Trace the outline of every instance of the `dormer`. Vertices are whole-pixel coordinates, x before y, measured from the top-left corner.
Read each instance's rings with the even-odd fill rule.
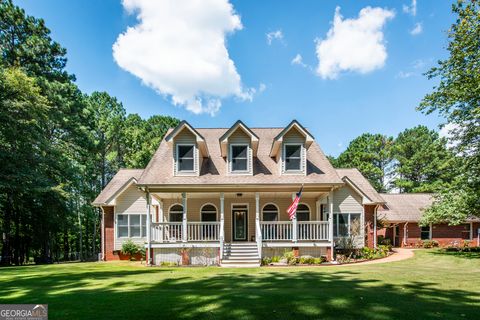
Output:
[[[286,174],[307,175],[307,151],[315,139],[302,125],[295,120],[293,120],[290,124],[283,129],[273,140],[270,156],[276,160],[279,165],[280,174]]]
[[[242,175],[253,175],[253,157],[256,157],[258,149],[259,139],[257,135],[241,121],[239,120],[219,138],[221,156],[225,158],[227,162],[227,174],[235,175],[239,174]]]
[[[182,121],[172,132],[165,137],[166,142],[170,145],[173,151],[174,171],[174,176],[198,176],[200,173],[200,169],[204,158],[208,158],[209,156],[207,145],[205,140],[202,135],[197,132],[188,122]]]

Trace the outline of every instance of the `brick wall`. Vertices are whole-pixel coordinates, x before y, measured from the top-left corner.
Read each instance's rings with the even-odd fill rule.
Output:
[[[120,260],[120,255],[114,255],[114,207],[109,206],[107,207],[103,207],[104,215],[104,233],[105,243],[101,245],[103,245],[104,253],[105,253],[104,260],[108,261],[115,260]]]

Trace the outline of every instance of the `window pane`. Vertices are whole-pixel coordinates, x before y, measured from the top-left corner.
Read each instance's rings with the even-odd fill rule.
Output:
[[[130,226],[140,226],[140,215],[130,215]]]
[[[338,217],[338,236],[343,237],[349,236],[348,235],[348,214],[339,214]]]
[[[286,145],[285,148],[285,152],[286,158],[293,157],[297,157],[298,159],[301,155],[301,145]]]
[[[170,214],[170,222],[182,222],[183,216],[183,214],[182,213],[172,212]]]
[[[278,214],[275,212],[264,212],[263,215],[263,221],[277,221],[278,219]]]
[[[140,234],[140,229],[142,228],[138,227],[135,227],[131,226],[130,229],[130,237],[138,237],[142,236]]]
[[[202,212],[202,221],[209,222],[215,222],[216,220],[216,213],[214,212]]]
[[[232,146],[232,159],[238,158],[247,158],[247,151],[248,147],[245,145],[243,146]]]
[[[178,146],[178,153],[179,153],[178,157],[181,158],[187,157],[188,158],[193,158],[194,156],[194,146],[192,145],[188,146]]]
[[[179,159],[179,170],[182,171],[193,171],[194,167],[194,160],[192,159]]]
[[[119,226],[118,229],[117,233],[117,237],[128,237],[128,227],[126,226]]]
[[[353,236],[357,236],[361,235],[361,231],[360,214],[351,214],[350,217],[350,234]]]
[[[286,170],[300,170],[300,159],[288,159],[287,157],[286,161],[286,165],[285,166]]]
[[[232,171],[246,171],[247,169],[247,159],[233,159],[232,162]]]
[[[426,227],[421,227],[421,240],[429,240],[430,238],[430,227],[428,226]]]
[[[298,212],[297,210],[297,221],[309,221],[309,213],[307,212]]]
[[[123,215],[119,214],[118,216],[117,214],[117,221],[119,226],[128,226],[128,217],[127,215]]]

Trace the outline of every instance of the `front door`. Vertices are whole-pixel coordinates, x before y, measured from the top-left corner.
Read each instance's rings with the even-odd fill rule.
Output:
[[[233,241],[246,241],[248,238],[248,226],[247,222],[248,218],[248,209],[246,205],[233,205],[232,209],[233,237]]]

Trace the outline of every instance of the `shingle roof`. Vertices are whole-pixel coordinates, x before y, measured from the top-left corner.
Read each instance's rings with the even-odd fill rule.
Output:
[[[114,177],[110,181],[105,187],[102,191],[92,203],[94,205],[102,205],[107,203],[107,201],[126,185],[132,178],[138,180],[144,170],[142,169],[120,169]]]
[[[388,203],[378,209],[378,215],[379,219],[383,219],[394,222],[405,221],[415,222],[419,221],[423,213],[423,210],[429,207],[433,202],[433,194],[427,193],[411,193],[407,194],[381,194],[382,198]]]
[[[293,183],[318,184],[339,184],[343,183],[317,143],[313,143],[307,151],[307,175],[279,175],[279,165],[269,155],[273,139],[281,132],[283,128],[250,128],[255,135],[259,137],[259,143],[258,152],[253,164],[254,168],[253,175],[227,175],[226,161],[221,156],[219,138],[229,129],[225,128],[209,128],[205,129],[196,129],[205,139],[211,156],[203,161],[200,176],[173,176],[173,153],[170,145],[164,139],[137,183],[141,185],[158,184],[192,184],[196,185],[201,184],[289,184]]]
[[[347,169],[341,168],[343,169],[336,169],[337,173],[342,179],[346,177],[353,182],[355,186],[363,192],[372,202],[377,203],[384,203],[385,201],[369,182],[362,174],[359,170],[355,168]]]

